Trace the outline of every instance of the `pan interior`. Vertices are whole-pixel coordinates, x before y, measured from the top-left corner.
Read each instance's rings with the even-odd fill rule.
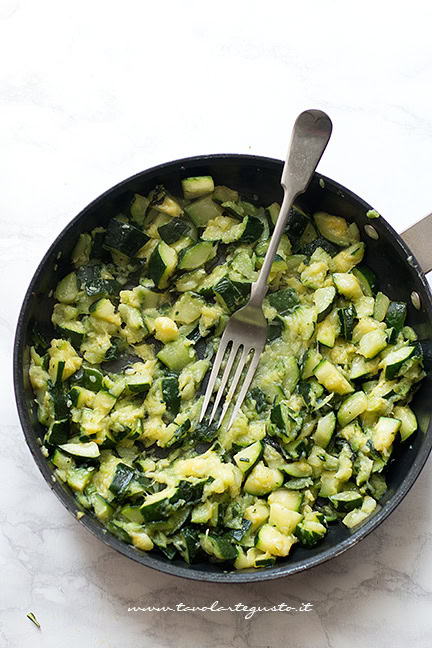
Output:
[[[243,195],[257,195],[264,206],[283,199],[280,178],[283,162],[251,156],[222,155],[187,159],[169,163],[134,176],[107,192],[81,212],[65,229],[55,241],[41,263],[28,290],[18,323],[14,363],[16,396],[21,420],[26,438],[35,459],[50,486],[69,510],[76,513],[78,506],[68,487],[51,481],[52,469],[41,453],[39,442],[45,431],[36,418],[32,391],[27,378],[27,373],[32,329],[36,321],[47,334],[51,331],[50,315],[53,305],[53,292],[60,278],[70,271],[69,259],[79,233],[107,223],[111,217],[125,209],[134,192],[146,194],[157,184],[164,184],[170,192],[181,196],[181,178],[189,176],[212,175],[216,184],[223,184],[238,189]],[[264,580],[293,573],[327,560],[356,542],[378,525],[406,494],[427,458],[431,445],[429,430],[431,419],[431,381],[427,376],[412,403],[420,427],[409,446],[395,452],[388,473],[388,491],[380,503],[381,510],[360,528],[350,530],[340,525],[331,525],[324,541],[310,549],[297,546],[289,558],[279,560],[276,566],[261,572],[245,573],[227,573],[218,565],[206,563],[187,566],[181,561],[170,561],[163,557],[141,553],[106,533],[102,525],[91,516],[84,516],[82,522],[101,539],[126,555],[144,564],[166,572],[195,579],[236,582],[248,580]],[[408,320],[428,349],[432,341],[432,310],[430,294],[424,277],[414,263],[407,263],[408,252],[395,232],[382,218],[369,220],[366,215],[371,206],[333,181],[315,174],[309,189],[297,202],[308,212],[327,211],[356,222],[367,248],[364,261],[377,275],[380,289],[391,298],[406,301],[408,305]],[[416,311],[409,297],[413,289],[421,296],[422,308]],[[369,238],[365,233],[365,224],[375,227],[379,239]],[[426,352],[425,363],[428,370],[432,353]]]

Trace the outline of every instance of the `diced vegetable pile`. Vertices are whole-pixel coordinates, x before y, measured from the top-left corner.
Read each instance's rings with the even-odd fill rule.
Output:
[[[266,567],[295,550],[296,545],[311,547],[326,537],[329,524],[340,522],[351,528],[366,520],[386,490],[385,470],[395,444],[403,443],[417,430],[417,419],[408,404],[423,375],[421,346],[413,329],[405,324],[407,305],[378,291],[379,278],[362,262],[366,250],[356,224],[323,212],[308,215],[295,207],[272,266],[264,309],[268,324],[268,340],[249,393],[233,426],[227,430],[230,409],[221,427],[198,422],[208,370],[229,315],[247,301],[251,283],[257,278],[280,207],[276,202],[266,208],[226,186],[215,186],[212,177],[185,178],[182,199],[157,186],[148,196],[134,195],[125,209],[103,227],[81,234],[72,255],[71,270],[57,285],[50,332],[35,329],[30,371],[40,422],[46,429],[42,451],[55,467],[55,475],[72,489],[82,510],[97,517],[109,531],[139,550],[159,552],[170,559],[181,557],[186,561],[219,561],[239,569]]]

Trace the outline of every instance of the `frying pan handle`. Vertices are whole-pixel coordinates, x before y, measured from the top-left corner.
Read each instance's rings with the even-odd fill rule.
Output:
[[[426,274],[432,270],[432,214],[430,214],[417,222],[402,233],[401,236],[404,241],[413,252],[425,274]]]

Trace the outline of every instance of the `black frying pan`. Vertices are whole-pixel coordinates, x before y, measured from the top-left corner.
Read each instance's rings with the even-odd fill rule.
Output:
[[[244,194],[257,194],[264,205],[283,200],[280,180],[283,164],[280,160],[248,155],[211,155],[183,159],[163,164],[133,176],[103,194],[72,220],[54,242],[42,260],[27,290],[17,325],[14,360],[14,384],[19,415],[27,442],[37,464],[49,486],[69,511],[75,515],[80,509],[69,488],[58,481],[53,481],[53,469],[41,452],[40,443],[45,431],[37,420],[32,390],[27,377],[32,328],[37,321],[43,329],[51,329],[50,316],[53,305],[52,294],[60,278],[71,271],[69,259],[79,233],[107,223],[110,218],[121,210],[134,192],[146,194],[157,184],[163,184],[174,194],[181,195],[181,178],[189,176],[212,175],[216,183],[234,187]],[[432,383],[428,375],[417,393],[412,405],[419,422],[419,427],[409,444],[395,450],[388,472],[388,490],[379,503],[375,514],[361,526],[350,531],[341,524],[331,525],[326,538],[312,549],[295,546],[291,555],[271,568],[246,572],[226,572],[226,566],[207,563],[188,566],[179,560],[171,562],[163,557],[138,551],[105,531],[103,526],[93,515],[85,514],[79,522],[101,540],[121,553],[142,564],[173,575],[210,582],[244,582],[269,580],[305,570],[340,554],[357,543],[379,525],[396,507],[407,493],[418,476],[430,452],[432,444],[431,419]],[[377,274],[380,289],[392,298],[408,302],[408,318],[424,345],[426,371],[431,361],[432,325],[432,307],[431,294],[423,272],[418,262],[402,239],[383,218],[367,219],[366,213],[371,207],[356,195],[330,179],[315,175],[308,190],[298,201],[309,211],[324,210],[356,222],[368,247],[365,262]],[[412,302],[413,291],[418,295],[420,308],[415,308]],[[406,236],[413,242],[418,229],[412,229]]]

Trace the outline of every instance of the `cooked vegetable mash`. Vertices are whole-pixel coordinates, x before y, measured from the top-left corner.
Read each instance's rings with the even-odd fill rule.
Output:
[[[47,428],[42,449],[54,466],[56,476],[71,488],[83,510],[97,517],[109,531],[141,551],[158,551],[170,559],[180,556],[186,561],[221,561],[238,569],[266,567],[295,551],[295,545],[312,546],[324,539],[329,524],[342,523],[351,529],[371,515],[386,489],[385,472],[394,444],[404,442],[417,430],[417,420],[408,403],[423,374],[421,349],[415,331],[406,324],[407,304],[391,300],[379,290],[379,281],[363,261],[365,247],[356,224],[323,212],[307,215],[295,207],[273,263],[264,310],[268,323],[268,341],[249,393],[231,429],[227,429],[230,410],[220,428],[198,420],[209,367],[229,315],[247,301],[251,282],[257,278],[280,207],[274,203],[265,208],[231,188],[215,185],[211,176],[183,179],[183,197],[176,197],[158,185],[148,196],[134,195],[127,209],[101,227],[80,236],[72,255],[70,272],[57,285],[50,340],[36,329],[31,356],[30,378],[38,408],[39,421]]]

